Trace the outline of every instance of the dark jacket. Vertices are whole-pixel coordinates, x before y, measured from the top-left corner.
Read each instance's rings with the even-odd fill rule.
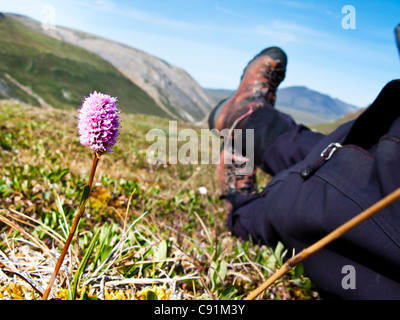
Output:
[[[327,136],[315,133],[300,125],[295,125],[287,132],[278,137],[264,152],[261,167],[275,176],[260,194],[253,196],[238,196],[234,202],[234,208],[228,219],[228,226],[234,234],[247,239],[250,234],[253,239],[273,246],[279,241],[298,252],[317,241],[391,192],[400,187],[400,80],[395,80],[386,85],[373,104],[354,121],[348,122]],[[361,299],[400,299],[400,201],[397,201],[350,231],[310,257],[303,261],[306,273],[317,286],[323,298]],[[346,288],[343,284],[343,280],[346,275],[347,266],[352,266],[355,276],[355,288]],[[340,143],[341,147],[334,152],[329,160],[321,160],[321,152],[332,143]]]

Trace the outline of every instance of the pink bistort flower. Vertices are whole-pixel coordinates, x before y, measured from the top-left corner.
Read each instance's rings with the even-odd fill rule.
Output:
[[[99,93],[95,91],[85,98],[79,111],[78,120],[78,132],[80,136],[80,140],[81,144],[89,147],[98,153],[113,152],[112,148],[115,144],[118,136],[119,122],[119,116],[120,112],[117,108],[118,105],[116,103],[117,99],[106,94]]]

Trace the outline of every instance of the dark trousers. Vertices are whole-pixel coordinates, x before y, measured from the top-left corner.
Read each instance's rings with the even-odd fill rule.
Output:
[[[317,241],[373,204],[400,186],[400,79],[387,84],[372,105],[357,120],[346,123],[327,136],[314,132],[303,126],[287,120],[287,116],[283,115],[285,132],[276,137],[272,131],[273,140],[264,137],[269,134],[267,125],[256,128],[255,142],[264,144],[256,147],[263,151],[255,161],[262,169],[275,176],[260,194],[254,195],[238,195],[233,198],[233,209],[228,218],[228,226],[233,234],[244,239],[250,238],[274,247],[278,241],[298,252]],[[357,299],[400,299],[400,200],[378,213],[302,262],[306,273],[317,286],[322,298]],[[321,160],[321,152],[333,142],[343,145],[327,160]],[[353,276],[353,287],[346,286],[347,276]]]

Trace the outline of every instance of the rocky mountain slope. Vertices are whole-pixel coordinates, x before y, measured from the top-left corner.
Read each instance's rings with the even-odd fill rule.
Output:
[[[280,106],[297,109],[297,110],[315,113],[334,119],[342,116],[347,113],[356,111],[358,108],[354,106],[337,99],[332,98],[328,95],[317,92],[303,86],[294,86],[280,89],[277,95],[276,104]]]
[[[210,111],[220,100],[230,96],[234,90],[204,89],[185,71],[143,51],[103,38],[79,31],[58,26],[54,29],[46,30],[42,28],[40,23],[27,17],[13,14],[1,14],[0,22],[0,98],[15,98],[34,105],[62,108],[79,105],[82,96],[94,90],[106,91],[119,97],[126,112],[150,114],[193,123],[203,123]],[[295,121],[307,124],[330,122],[359,109],[356,107],[305,87],[298,86],[278,89],[277,108],[293,117]]]
[[[16,99],[36,106],[47,107],[52,107],[60,109],[76,109],[80,104],[83,97],[96,90],[108,93],[119,98],[120,107],[124,112],[133,113],[155,114],[164,117],[168,116],[155,102],[150,96],[121,73],[109,62],[93,53],[63,41],[58,40],[26,27],[7,14],[0,16],[0,99]]]
[[[14,15],[13,17],[31,29],[41,32],[56,39],[81,47],[98,55],[110,63],[115,67],[125,76],[149,95],[162,110],[165,113],[171,118],[192,122],[204,119],[210,110],[211,104],[203,90],[191,76],[187,72],[149,54],[140,50],[106,39],[79,31],[58,26],[54,29],[45,30],[41,26],[39,22],[22,16]]]

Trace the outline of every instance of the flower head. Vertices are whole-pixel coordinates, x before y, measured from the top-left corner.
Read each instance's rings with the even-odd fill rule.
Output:
[[[116,103],[117,99],[106,94],[99,93],[95,91],[85,98],[79,111],[78,120],[78,132],[80,136],[80,140],[81,144],[89,147],[98,153],[113,152],[112,147],[116,144],[116,140],[118,136],[119,122],[119,116],[120,112],[117,108],[118,105]]]
[[[202,186],[198,188],[199,193],[203,195],[206,195],[207,193],[207,188],[203,186]]]

